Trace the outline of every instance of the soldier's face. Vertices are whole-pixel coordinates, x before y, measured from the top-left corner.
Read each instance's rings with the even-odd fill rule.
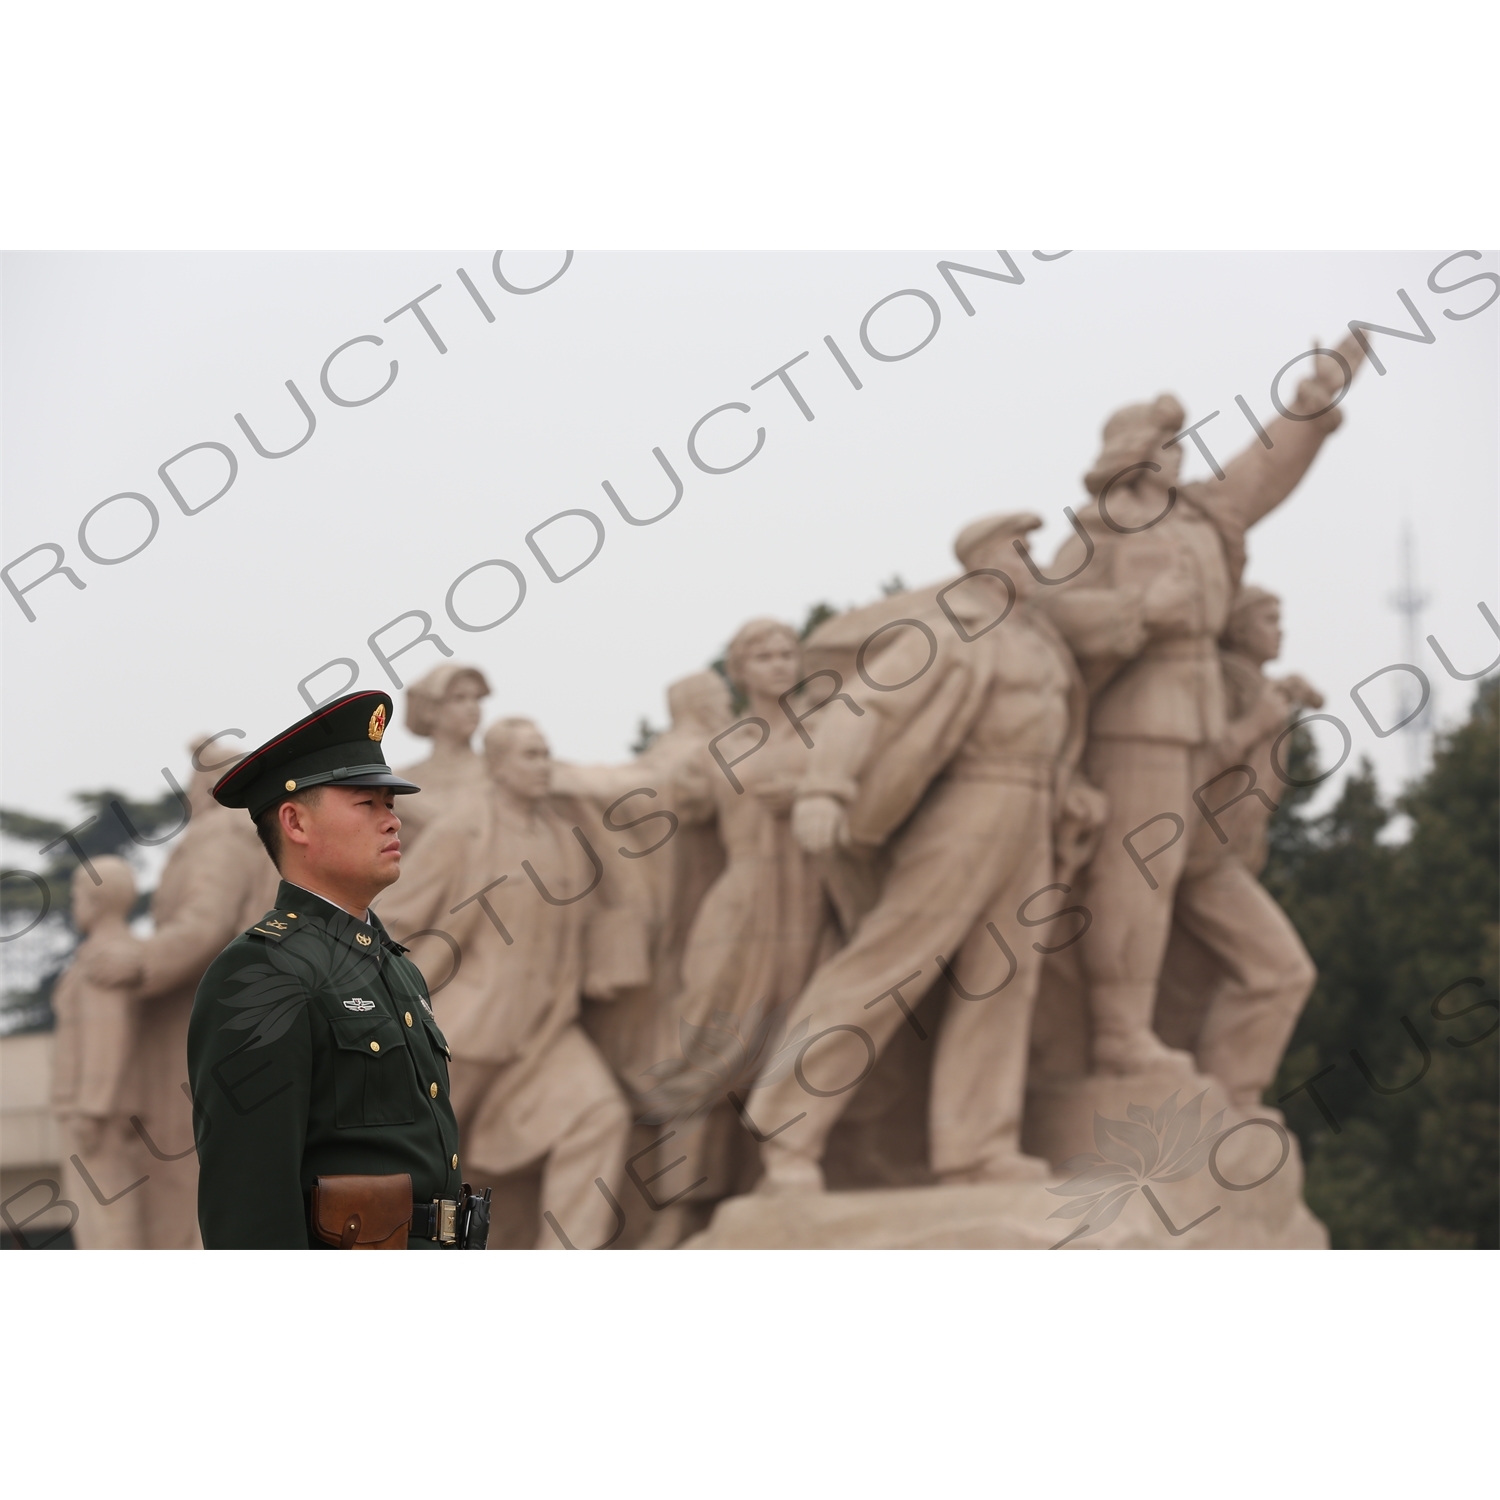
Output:
[[[489,755],[490,774],[497,783],[518,797],[529,800],[536,800],[548,795],[551,783],[552,763],[547,742],[540,732],[534,729],[519,729],[508,738],[502,753]]]
[[[284,825],[286,840],[303,851],[302,857],[309,875],[322,875],[327,889],[370,891],[371,895],[395,882],[400,872],[400,820],[395,810],[395,796],[389,789],[327,786],[316,801],[305,804],[288,803],[285,807],[295,810],[295,817]]]

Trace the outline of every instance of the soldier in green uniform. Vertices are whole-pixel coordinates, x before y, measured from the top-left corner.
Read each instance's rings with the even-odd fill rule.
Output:
[[[420,790],[389,770],[380,743],[393,706],[384,692],[360,692],[326,705],[250,754],[217,783],[212,794],[224,806],[247,809],[282,879],[273,910],[229,945],[210,966],[196,994],[187,1044],[200,1166],[198,1213],[205,1248],[355,1248],[484,1247],[489,1195],[474,1200],[461,1182],[457,1124],[449,1100],[448,1047],[434,1017],[422,975],[367,907],[400,873],[400,842],[394,795]]]

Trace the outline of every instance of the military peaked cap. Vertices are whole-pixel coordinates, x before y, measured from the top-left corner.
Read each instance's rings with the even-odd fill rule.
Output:
[[[385,760],[381,742],[392,713],[392,701],[385,692],[367,691],[349,694],[313,712],[245,757],[214,785],[212,794],[222,806],[248,809],[253,820],[292,793],[307,788],[328,785],[384,787],[398,794],[419,792],[420,787],[394,774]]]

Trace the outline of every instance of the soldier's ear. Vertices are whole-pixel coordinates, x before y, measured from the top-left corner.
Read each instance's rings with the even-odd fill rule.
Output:
[[[305,847],[310,844],[309,818],[310,804],[290,799],[279,807],[277,814],[284,842],[291,842]]]

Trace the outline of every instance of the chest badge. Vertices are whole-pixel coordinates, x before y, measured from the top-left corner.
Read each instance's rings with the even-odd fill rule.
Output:
[[[355,938],[356,942],[365,947],[369,947],[372,942],[371,936],[365,933],[356,933]]]
[[[374,1002],[360,997],[354,997],[343,1002],[345,1009],[359,1013],[372,1011],[376,1008]]]

